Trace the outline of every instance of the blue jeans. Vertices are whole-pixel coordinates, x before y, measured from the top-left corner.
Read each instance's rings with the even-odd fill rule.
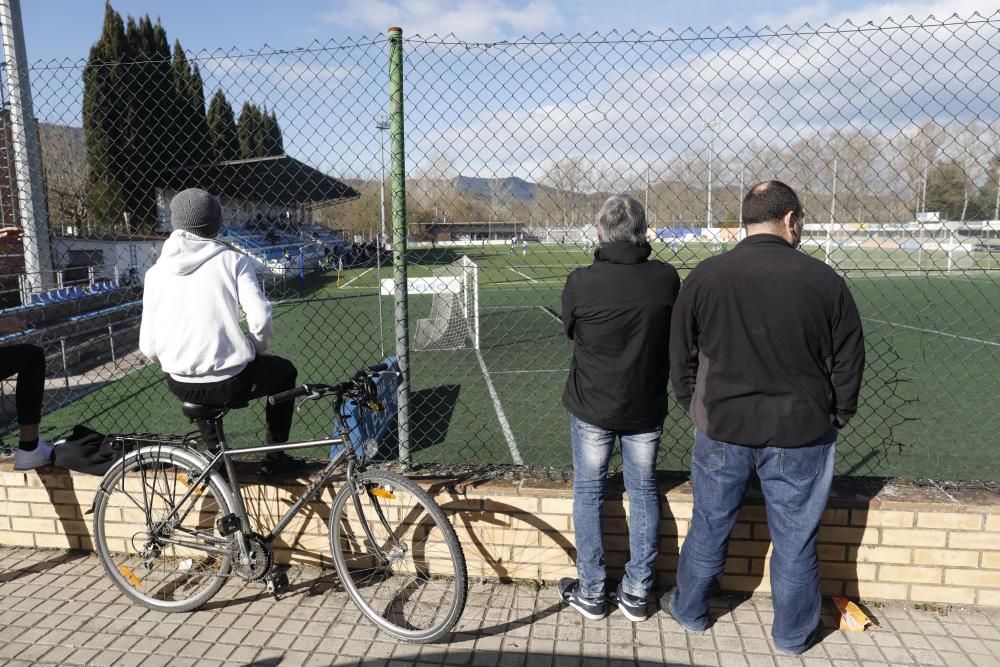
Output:
[[[655,562],[658,554],[659,506],[656,485],[655,464],[663,426],[642,432],[609,430],[586,423],[572,415],[571,426],[574,472],[573,516],[577,550],[577,566],[580,582],[580,596],[593,600],[604,599],[606,573],[603,545],[603,504],[608,470],[616,436],[621,439],[625,486],[628,494],[630,515],[629,524],[630,559],[626,566],[622,587],[625,592],[645,599],[653,584]]]
[[[805,650],[819,621],[821,603],[819,569],[816,545],[821,515],[827,504],[833,473],[836,433],[832,431],[811,445],[791,449],[771,447],[753,448],[717,441],[697,431],[692,459],[693,514],[690,527],[681,550],[676,586],[670,600],[670,611],[676,621],[689,630],[702,631],[708,628],[709,598],[721,580],[727,556],[729,536],[736,521],[748,481],[755,474],[759,477],[764,497],[773,548],[770,567],[774,617],[772,636],[776,647],[784,652],[797,654]]]

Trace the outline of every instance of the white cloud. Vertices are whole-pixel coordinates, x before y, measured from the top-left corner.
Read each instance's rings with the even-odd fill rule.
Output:
[[[323,15],[322,20],[327,23],[365,30],[383,31],[390,26],[401,26],[406,36],[454,35],[464,41],[495,41],[523,35],[533,36],[559,25],[560,18],[552,0],[530,0],[526,1],[494,0],[346,0],[335,9]]]
[[[754,144],[784,145],[820,134],[854,130],[889,139],[916,123],[933,118],[944,123],[976,119],[992,122],[1000,111],[1000,92],[995,85],[995,73],[1000,70],[1000,51],[993,37],[995,24],[942,25],[928,20],[924,28],[874,30],[849,29],[835,33],[702,42],[679,40],[615,48],[585,45],[564,47],[566,68],[553,66],[547,56],[520,63],[517,79],[489,52],[473,52],[474,66],[465,63],[452,73],[461,74],[467,66],[478,72],[470,96],[497,99],[502,107],[482,110],[473,118],[465,109],[446,110],[460,117],[444,117],[434,106],[411,127],[411,144],[418,154],[452,151],[463,174],[510,174],[537,179],[552,162],[571,155],[584,155],[592,161],[612,161],[620,173],[648,162],[664,164],[682,153],[704,155],[709,135],[703,122],[718,117],[722,120],[716,144],[717,154],[733,155],[749,151]],[[411,97],[433,99],[434,81],[413,74],[418,90],[410,90]]]

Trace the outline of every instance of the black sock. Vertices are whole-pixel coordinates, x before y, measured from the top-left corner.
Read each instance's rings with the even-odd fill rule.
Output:
[[[31,451],[35,450],[38,444],[38,437],[28,441],[24,440],[19,440],[19,449],[26,451]]]

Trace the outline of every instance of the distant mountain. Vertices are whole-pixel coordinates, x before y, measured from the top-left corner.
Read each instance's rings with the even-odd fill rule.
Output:
[[[546,190],[545,186],[541,186],[513,176],[500,179],[492,179],[464,176],[457,176],[452,181],[456,189],[464,193],[471,194],[483,198],[488,198],[495,192],[501,200],[505,202],[531,203],[535,201],[540,190]]]

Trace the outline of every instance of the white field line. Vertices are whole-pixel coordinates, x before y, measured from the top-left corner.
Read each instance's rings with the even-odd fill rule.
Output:
[[[345,288],[353,282],[358,279],[370,272],[374,270],[374,266],[364,271],[342,285],[341,289]]]
[[[514,272],[528,280],[532,283],[537,283],[538,281],[531,277],[512,267],[506,267],[510,270]]]
[[[501,405],[498,394],[492,382],[490,375],[480,351],[477,348],[476,353],[482,373],[484,378],[500,424],[503,433],[507,441],[508,447],[514,463],[522,466],[524,462],[518,449],[517,444],[506,416]]]
[[[554,313],[548,308],[544,306],[536,306],[562,326],[563,323],[561,318]]]
[[[531,370],[520,370],[498,371],[493,371],[492,374],[519,374],[542,373],[564,373],[569,371],[569,369],[535,369]]]
[[[986,340],[962,336],[936,330],[916,327],[908,325],[872,318],[862,318],[863,320],[902,328],[937,335],[993,346],[1000,347],[1000,342]]]

